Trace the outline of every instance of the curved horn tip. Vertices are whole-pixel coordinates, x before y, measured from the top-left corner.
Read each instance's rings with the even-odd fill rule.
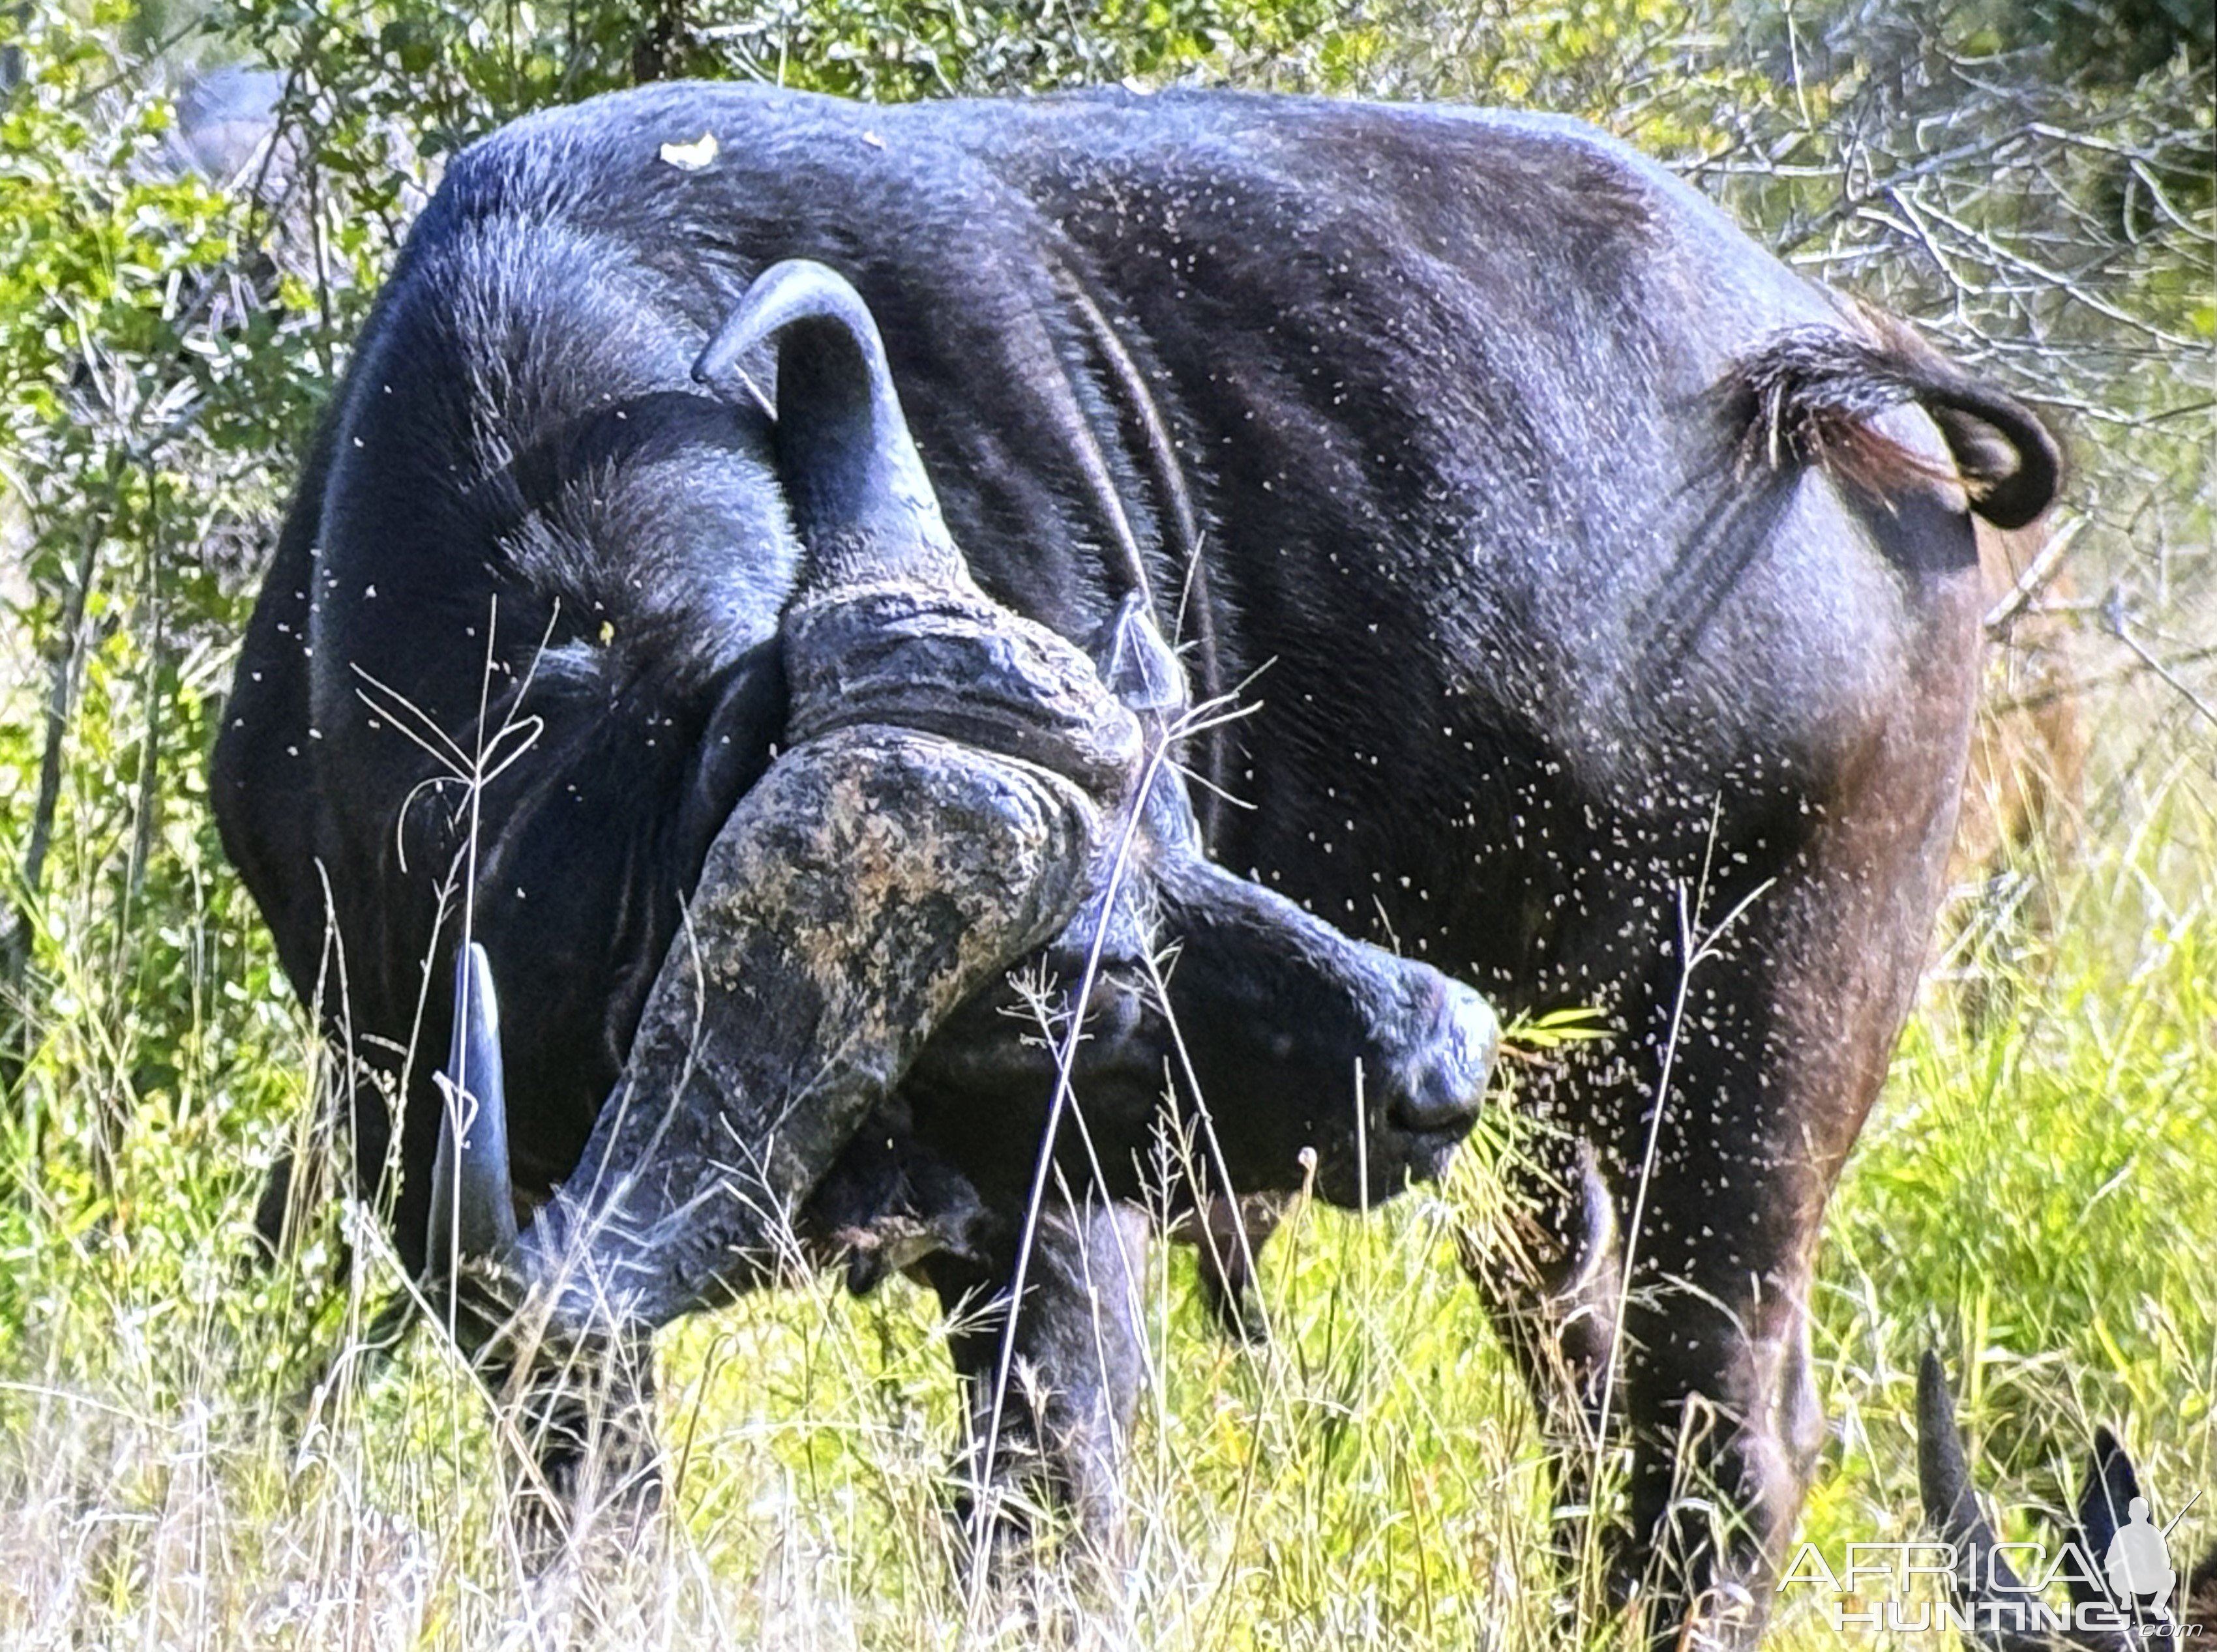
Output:
[[[797,599],[849,585],[894,579],[955,591],[970,587],[967,568],[946,526],[938,500],[907,424],[876,320],[859,292],[838,272],[807,259],[775,263],[758,275],[695,362],[695,377],[709,382],[735,371],[741,357],[775,339],[778,379],[772,441],[776,467],[801,538],[809,552]]]
[[[450,1267],[456,1260],[501,1254],[514,1245],[517,1234],[513,1197],[497,999],[488,956],[483,946],[472,940],[456,955],[452,1039],[447,1067],[436,1076],[443,1106],[432,1178],[428,1256],[434,1269]]]
[[[814,260],[798,258],[779,262],[761,272],[697,358],[691,373],[697,383],[713,384],[732,372],[739,360],[794,322],[819,318],[840,324],[854,338],[874,378],[886,372],[882,341],[873,316],[858,291],[838,272]]]

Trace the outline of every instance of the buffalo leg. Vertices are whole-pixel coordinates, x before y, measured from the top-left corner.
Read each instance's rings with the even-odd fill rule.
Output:
[[[966,1392],[967,1413],[957,1511],[978,1561],[991,1569],[1030,1548],[1042,1513],[1068,1518],[1087,1560],[1113,1570],[1122,1549],[1121,1464],[1145,1372],[1146,1352],[1139,1295],[1149,1229],[1143,1214],[1125,1207],[1090,1202],[1079,1209],[1055,1201],[1041,1214],[1011,1347],[1006,1311],[1017,1267],[1013,1242],[984,1266],[940,1255],[926,1264],[928,1275],[953,1322],[949,1349]]]
[[[1221,1332],[1243,1342],[1259,1343],[1268,1340],[1268,1322],[1256,1272],[1260,1252],[1280,1224],[1285,1208],[1284,1199],[1273,1195],[1227,1196],[1211,1194],[1173,1229],[1174,1236],[1191,1242],[1196,1253],[1198,1289],[1209,1318]]]
[[[1710,942],[1678,966],[1653,1003],[1652,1047],[1668,1052],[1671,1080],[1658,1120],[1650,1084],[1634,1106],[1610,1119],[1605,1160],[1631,1264],[1609,1400],[1631,1434],[1633,1552],[1659,1643],[1752,1647],[1821,1442],[1822,1427],[1809,1351],[1808,1301],[1824,1211],[1844,1160],[1879,1090],[1923,960],[1953,817],[1948,792],[1930,811],[1819,823],[1768,887],[1751,882],[1751,903],[1729,928],[1715,928],[1729,903],[1709,903]]]
[[[1874,679],[1794,766],[1732,777],[1709,798],[1686,797],[1671,811],[1682,824],[1601,820],[1596,875],[1568,860],[1535,872],[1558,880],[1544,990],[1558,1002],[1600,1004],[1621,1030],[1526,1099],[1591,1153],[1609,1205],[1615,1255],[1586,1291],[1564,1295],[1592,1220],[1568,1197],[1539,1202],[1558,1268],[1513,1293],[1545,1310],[1589,1418],[1630,1445],[1629,1521],[1611,1543],[1613,1584],[1638,1596],[1656,1646],[1752,1648],[1760,1633],[1823,1434],[1809,1349],[1809,1297],[1825,1205],[1879,1089],[1929,944],[1963,770],[1974,687],[1977,589],[1960,567],[1903,564],[1904,589],[1912,589],[1893,677]],[[1575,1316],[1606,1298],[1591,1330],[1579,1335]],[[1901,525],[1872,518],[1873,537],[1887,546]]]
[[[663,1502],[664,1475],[655,1424],[655,1391],[651,1339],[640,1335],[596,1344],[563,1359],[545,1349],[519,1374],[488,1381],[498,1395],[503,1429],[511,1425],[525,1459],[516,1465],[511,1503],[524,1556],[535,1571],[598,1537],[617,1550],[633,1543]]]
[[[1878,1087],[1916,973],[1917,954],[1823,971],[1788,955],[1790,934],[1819,930],[1820,891],[1786,890],[1695,968],[1701,1023],[1674,1025],[1675,991],[1653,997],[1646,1062],[1557,1100],[1586,1141],[1525,1173],[1529,1241],[1505,1256],[1473,1250],[1465,1260],[1549,1425],[1566,1498],[1590,1507],[1597,1450],[1629,1442],[1629,1519],[1601,1534],[1611,1595],[1637,1600],[1657,1647],[1752,1648],[1822,1438],[1809,1353],[1808,1297],[1822,1216],[1831,1189]],[[1662,1050],[1670,1051],[1671,1080],[1659,1122],[1652,1105]],[[1565,1534],[1565,1559],[1576,1561],[1584,1549],[1578,1532]]]
[[[1516,1215],[1512,1232],[1463,1236],[1460,1259],[1541,1413],[1561,1501],[1574,1509],[1590,1509],[1603,1386],[1617,1329],[1617,1298],[1623,1263],[1614,1206],[1590,1144],[1553,1133],[1509,1171]],[[1553,1547],[1566,1575],[1579,1564],[1588,1533],[1582,1517],[1558,1532]]]

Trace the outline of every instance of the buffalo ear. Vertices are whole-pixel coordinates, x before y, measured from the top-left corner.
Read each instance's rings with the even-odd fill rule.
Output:
[[[2107,1427],[2098,1427],[2077,1512],[2077,1537],[2095,1564],[2101,1565],[2119,1526],[2127,1515],[2133,1500],[2142,1495],[2132,1462],[2114,1434]],[[2106,1598],[2089,1582],[2074,1576],[2069,1581],[2074,1605],[2084,1600],[2103,1600]]]
[[[713,386],[737,377],[739,361],[767,341],[777,345],[777,388],[774,444],[780,478],[809,557],[798,595],[805,597],[849,585],[894,580],[953,590],[970,588],[966,565],[945,525],[936,496],[909,431],[875,321],[863,299],[843,276],[821,263],[797,259],[777,263],[761,273],[698,359],[692,372],[696,381]]]
[[[1942,1540],[1954,1545],[1974,1580],[1985,1581],[1991,1555],[1991,1579],[2001,1593],[2024,1594],[2024,1585],[2004,1556],[1992,1554],[1999,1540],[1979,1509],[1968,1470],[1963,1441],[1956,1422],[1955,1401],[1939,1358],[1929,1349],[1920,1362],[1917,1404],[1919,1487],[1926,1522]]]
[[[1137,592],[1127,595],[1091,650],[1103,682],[1127,709],[1173,719],[1189,708],[1189,693],[1183,669],[1155,625],[1145,598]]]

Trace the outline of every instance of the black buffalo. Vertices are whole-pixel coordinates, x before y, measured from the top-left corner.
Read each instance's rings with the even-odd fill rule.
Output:
[[[934,514],[990,602],[1110,656],[1129,598],[1175,638],[1201,706],[1244,693],[1253,715],[1207,719],[1183,748],[1194,789],[1124,786],[1146,871],[1089,933],[1114,934],[1085,1009],[1102,1032],[1077,1111],[1122,1122],[1095,1154],[1056,1139],[1069,1197],[1021,1320],[1049,1388],[1075,1394],[1049,1446],[1081,1506],[1112,1464],[1129,1396],[1088,1370],[1130,1328],[1078,1260],[1085,1230],[1114,1228],[1162,1103],[1208,1102],[1233,1192],[1293,1187],[1311,1145],[1321,1187],[1349,1203],[1430,1171],[1469,1117],[1491,1026],[1465,982],[1514,1010],[1598,1006],[1615,1036],[1523,1086],[1523,1100],[1560,1127],[1521,1179],[1537,1237],[1527,1256],[1479,1261],[1490,1307],[1553,1415],[1628,1428],[1636,1456],[1618,1575],[1651,1578],[1652,1622],[1752,1639],[1819,1442],[1806,1307],[1822,1207],[1885,1071],[1936,905],[1968,736],[1981,602],[1971,515],[2022,524],[2053,493],[2056,450],[2030,416],[1775,262],[1669,174],[1565,120],[1192,93],[870,108],[761,88],[657,87],[525,120],[460,156],[414,231],[312,457],[250,630],[215,764],[224,838],[272,925],[287,971],[354,1057],[353,1129],[363,1184],[387,1193],[403,1258],[424,1266],[442,1106],[429,1069],[448,1031],[442,976],[460,934],[458,858],[502,1002],[514,1193],[528,1210],[571,1179],[619,1084],[668,1097],[672,1075],[626,1067],[705,860],[787,734],[781,629],[807,557],[844,542],[786,430],[843,428],[819,392],[855,354],[803,328],[695,378],[704,347],[781,260],[822,264],[867,305]],[[1053,1080],[992,985],[943,1019],[822,1184],[766,1193],[883,1210],[889,1182],[927,1218],[974,1195],[984,1236],[923,1261],[943,1297],[1006,1291]],[[536,743],[482,789],[477,859],[421,741],[462,748],[527,718]],[[957,1345],[965,1371],[989,1378],[997,1335]],[[1084,923],[1046,946],[1066,983]],[[1174,947],[1166,1003],[1143,978]],[[1070,1328],[1090,1293],[1108,1329]]]
[[[2071,1526],[2061,1535],[2077,1550],[2068,1563],[2057,1564],[2068,1581],[2069,1607],[2060,1610],[2020,1579],[1995,1531],[1979,1508],[1943,1366],[1929,1351],[1920,1365],[1917,1413],[1919,1493],[1927,1524],[1955,1552],[1954,1599],[1965,1642],[1975,1652],[2143,1652],[2217,1632],[2217,1545],[2186,1570],[2183,1554],[2165,1558],[2170,1527],[2156,1526],[2131,1459],[2109,1430],[2097,1427]],[[2111,1563],[2119,1531],[2135,1523],[2160,1532],[2152,1559],[2146,1550],[2114,1573]]]

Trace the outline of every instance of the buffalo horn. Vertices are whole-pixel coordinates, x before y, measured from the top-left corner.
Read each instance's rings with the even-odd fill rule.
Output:
[[[1955,1551],[1960,1598],[1977,1622],[1984,1619],[1975,1608],[1992,1601],[2029,1607],[2039,1599],[1996,1550],[1999,1539],[1979,1507],[1956,1420],[1955,1401],[1938,1357],[1928,1349],[1920,1364],[1917,1401],[1919,1487],[1926,1522]],[[1973,1646],[1993,1652],[2062,1652],[2062,1649],[2084,1649],[2086,1652],[2121,1652],[2132,1643],[2121,1634],[2080,1630],[2063,1636],[1983,1626],[1969,1638]],[[2018,1621],[2032,1621],[2028,1611]]]
[[[763,270],[699,357],[693,370],[696,381],[716,387],[736,376],[739,362],[768,340],[778,343],[775,446],[780,477],[809,557],[800,598],[846,585],[895,580],[929,587],[967,587],[966,570],[945,523],[900,406],[877,326],[863,299],[843,276],[820,263],[796,258]]]
[[[430,1264],[435,1272],[450,1271],[458,1261],[503,1257],[513,1248],[517,1236],[512,1190],[497,1003],[489,961],[483,946],[472,941],[464,946],[456,959],[452,1039],[447,1068],[437,1076],[444,1103],[432,1181],[433,1194],[429,1228]]]

